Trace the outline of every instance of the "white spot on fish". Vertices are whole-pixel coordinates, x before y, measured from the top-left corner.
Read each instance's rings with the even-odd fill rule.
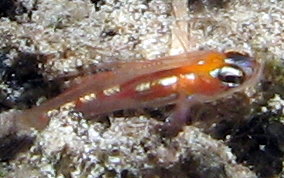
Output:
[[[190,80],[195,80],[196,79],[196,75],[194,73],[191,73],[183,75],[186,76],[184,77]]]
[[[151,83],[149,82],[144,82],[136,86],[135,90],[139,92],[146,91],[144,90],[149,90],[151,87]]]
[[[110,96],[119,92],[120,92],[120,87],[119,86],[116,86],[103,90],[104,95],[109,96]]]
[[[196,64],[200,65],[204,65],[205,63],[205,61],[203,60],[200,61]]]
[[[96,99],[96,94],[94,93],[90,93],[92,94],[89,94],[79,98],[80,101],[86,103],[84,102],[88,102]]]
[[[160,84],[164,86],[169,86],[174,84],[178,81],[178,77],[176,76],[173,76],[164,78],[158,80],[158,84]]]

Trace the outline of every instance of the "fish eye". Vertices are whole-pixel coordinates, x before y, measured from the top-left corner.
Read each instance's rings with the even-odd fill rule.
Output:
[[[226,52],[225,54],[227,58],[226,57],[225,62],[227,65],[236,66],[240,68],[247,76],[251,76],[253,74],[256,63],[254,59],[247,54],[245,53],[241,53],[232,51],[230,52]]]
[[[223,84],[231,88],[236,87],[237,87],[243,83],[245,78],[245,73],[239,68],[235,66],[225,66],[220,69],[219,69],[217,74],[217,78],[223,82]]]

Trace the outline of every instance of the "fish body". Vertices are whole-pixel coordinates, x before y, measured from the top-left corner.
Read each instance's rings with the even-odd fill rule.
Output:
[[[44,116],[49,110],[55,109],[66,103],[73,102],[76,110],[83,113],[84,117],[89,118],[95,117],[98,115],[125,109],[161,106],[181,102],[191,103],[197,100],[200,102],[213,101],[221,97],[227,96],[237,91],[240,91],[249,86],[254,84],[258,81],[262,68],[260,63],[248,55],[235,52],[201,51],[196,51],[173,56],[164,57],[149,61],[134,62],[117,64],[114,70],[86,76],[81,79],[79,84],[75,85],[58,96],[45,102],[41,105],[30,109],[23,112],[19,118],[25,124],[38,129],[44,129],[50,120]]]

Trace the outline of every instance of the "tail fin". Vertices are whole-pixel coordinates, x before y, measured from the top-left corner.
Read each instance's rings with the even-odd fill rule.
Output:
[[[24,130],[28,129],[33,128],[40,130],[44,129],[48,124],[49,123],[49,119],[44,112],[40,112],[37,108],[32,108],[34,109],[30,109],[23,111],[9,111],[1,114],[0,117],[0,136],[6,133],[8,133],[12,130],[16,131],[17,130]]]

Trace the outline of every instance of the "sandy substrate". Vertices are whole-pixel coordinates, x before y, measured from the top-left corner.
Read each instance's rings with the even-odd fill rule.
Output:
[[[156,58],[182,52],[183,50],[176,40],[188,38],[189,43],[186,50],[208,49],[245,51],[263,61],[281,61],[284,57],[283,51],[284,47],[284,1],[276,0],[262,0],[248,1],[244,0],[230,1],[190,1],[189,9],[180,6],[181,14],[173,14],[173,2],[169,0],[104,0],[98,1],[84,0],[19,0],[18,3],[25,9],[25,13],[15,15],[14,19],[7,15],[0,18],[0,49],[11,48],[6,52],[10,60],[20,52],[45,55],[49,58],[44,64],[44,76],[49,79],[53,79],[59,76],[78,72],[78,68],[84,69],[91,65],[98,65],[109,62],[128,62],[140,60],[152,60]],[[261,174],[244,162],[240,163],[224,139],[215,139],[210,135],[202,132],[208,128],[188,126],[174,138],[163,137],[155,130],[155,126],[163,122],[140,113],[130,117],[120,117],[109,115],[109,123],[90,121],[81,118],[80,114],[71,112],[67,105],[49,112],[51,120],[47,128],[42,131],[18,131],[17,136],[25,135],[36,138],[28,150],[17,154],[11,161],[1,163],[1,172],[4,177],[142,177],[185,177],[189,176],[206,177],[257,177]],[[258,114],[273,111],[280,113],[276,118],[281,118],[284,103],[281,97],[284,93],[280,90],[262,91],[249,97],[250,103],[257,103],[251,109],[257,111],[250,116],[238,115],[234,117],[252,118]],[[1,121],[1,136],[5,137],[13,129],[7,118],[2,116]],[[280,88],[284,85],[283,78],[269,75],[276,88]],[[181,33],[182,38],[178,38],[179,34],[175,30],[177,23],[187,31],[186,35]],[[281,171],[272,171],[274,175],[281,176]],[[0,88],[5,88],[5,84],[1,83]],[[277,68],[272,65],[271,70]],[[274,82],[283,82],[279,84]]]

